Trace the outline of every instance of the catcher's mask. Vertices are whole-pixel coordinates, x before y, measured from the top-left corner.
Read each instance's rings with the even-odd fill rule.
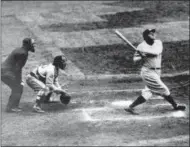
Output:
[[[53,65],[63,70],[64,70],[66,66],[66,62],[67,60],[65,56],[59,55],[61,56],[57,56],[54,58]]]

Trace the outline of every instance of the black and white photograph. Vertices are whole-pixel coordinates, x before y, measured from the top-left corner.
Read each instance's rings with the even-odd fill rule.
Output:
[[[1,0],[1,147],[186,147],[190,147],[189,126],[189,50],[189,0],[183,0],[164,0],[154,1],[147,0],[83,1],[69,1],[59,0],[55,1],[25,0]]]

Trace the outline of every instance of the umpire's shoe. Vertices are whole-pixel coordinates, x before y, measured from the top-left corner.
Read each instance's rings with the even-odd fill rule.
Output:
[[[138,115],[140,114],[136,112],[135,113],[134,108],[129,107],[124,109],[125,111],[130,113],[134,115]]]
[[[176,105],[178,106],[174,107],[174,110],[180,110],[184,111],[186,108],[186,106],[182,105]]]
[[[18,108],[10,108],[12,109],[7,108],[6,111],[7,112],[9,113],[14,112],[21,112],[22,110]]]

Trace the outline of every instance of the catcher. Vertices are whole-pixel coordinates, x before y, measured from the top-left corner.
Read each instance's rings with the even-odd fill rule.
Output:
[[[61,56],[56,56],[53,61],[53,63],[51,63],[48,65],[42,65],[36,68],[27,75],[26,82],[35,92],[37,92],[36,102],[33,108],[35,112],[42,113],[46,111],[42,110],[41,105],[42,103],[46,103],[50,102],[50,98],[52,94],[53,93],[60,94],[60,100],[63,104],[67,105],[70,101],[71,97],[62,89],[58,81],[59,71],[60,69],[64,70],[66,66],[66,61],[67,61],[65,56],[59,55]]]

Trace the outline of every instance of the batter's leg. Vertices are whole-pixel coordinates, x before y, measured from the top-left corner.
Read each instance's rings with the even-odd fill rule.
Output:
[[[184,110],[187,108],[183,105],[178,105],[175,101],[171,95],[167,95],[169,96],[164,96],[165,100],[166,100],[173,106],[174,110]]]
[[[130,105],[128,106],[130,107],[123,109],[126,111],[133,114],[139,114],[135,112],[134,109],[135,107],[146,102],[147,99],[151,98],[152,94],[150,90],[150,88],[149,90],[147,86],[144,86],[146,87],[142,90],[142,94]]]

